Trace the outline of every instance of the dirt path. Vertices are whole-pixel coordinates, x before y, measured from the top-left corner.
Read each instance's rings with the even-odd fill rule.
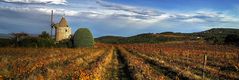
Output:
[[[119,50],[117,49],[116,51],[117,59],[119,63],[118,70],[119,68],[118,76],[120,80],[133,80],[132,76],[131,78],[129,67],[128,69],[128,64],[125,59],[121,54]]]

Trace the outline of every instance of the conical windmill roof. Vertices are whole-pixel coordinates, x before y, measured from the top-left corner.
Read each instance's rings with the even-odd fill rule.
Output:
[[[65,18],[63,16],[61,20],[59,23],[59,27],[68,27],[68,24]]]

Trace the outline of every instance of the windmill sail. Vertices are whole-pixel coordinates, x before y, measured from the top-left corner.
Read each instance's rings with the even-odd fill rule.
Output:
[[[51,25],[50,23],[51,29],[51,36],[52,38],[54,25],[53,18],[53,10],[51,10]]]

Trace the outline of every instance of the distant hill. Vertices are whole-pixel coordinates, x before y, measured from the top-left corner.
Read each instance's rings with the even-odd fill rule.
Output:
[[[7,38],[11,38],[11,36],[13,35],[9,34],[0,33],[0,38],[7,39]],[[40,34],[27,34],[32,37],[36,37]]]
[[[203,37],[214,36],[218,36],[216,35],[221,36],[225,36],[231,34],[239,34],[239,29],[225,28],[214,28],[212,29],[200,32],[194,33],[191,34]]]
[[[120,43],[156,43],[170,41],[178,41],[191,40],[196,39],[192,37],[187,35],[175,33],[169,34],[168,33],[166,34],[162,33],[164,34],[159,33],[153,34],[155,33],[143,33],[145,34],[141,34],[133,36],[128,37],[112,36],[105,36],[94,39],[98,42],[107,43],[113,43],[113,44],[117,43],[115,44]]]
[[[188,33],[177,33],[171,32],[153,33],[146,33],[140,34],[133,36],[128,37],[114,36],[105,36],[94,39],[98,42],[107,43],[111,43],[115,44],[120,43],[156,43],[172,41],[187,41],[200,40],[204,39],[210,41],[214,39],[210,39],[216,37],[215,41],[216,40],[221,40],[222,43],[225,39],[227,35],[233,34],[238,35],[239,33],[239,29],[223,28],[214,28],[212,29],[200,32]]]
[[[117,43],[119,39],[120,40],[125,38],[127,37],[115,36],[104,36],[102,37],[96,38],[94,39],[98,42],[107,43]]]
[[[193,36],[199,36],[203,38],[205,38],[203,39],[209,43],[216,44],[229,44],[227,43],[234,44],[238,44],[239,46],[239,40],[236,39],[239,38],[239,29],[225,28],[214,28],[212,29],[196,33],[192,33]]]
[[[0,38],[10,38],[12,36],[9,34],[0,33]]]

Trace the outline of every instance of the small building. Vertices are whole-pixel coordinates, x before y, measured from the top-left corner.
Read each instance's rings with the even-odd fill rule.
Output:
[[[57,42],[65,39],[69,39],[71,36],[71,29],[66,20],[63,16],[60,21],[60,22],[55,24],[55,38]]]

